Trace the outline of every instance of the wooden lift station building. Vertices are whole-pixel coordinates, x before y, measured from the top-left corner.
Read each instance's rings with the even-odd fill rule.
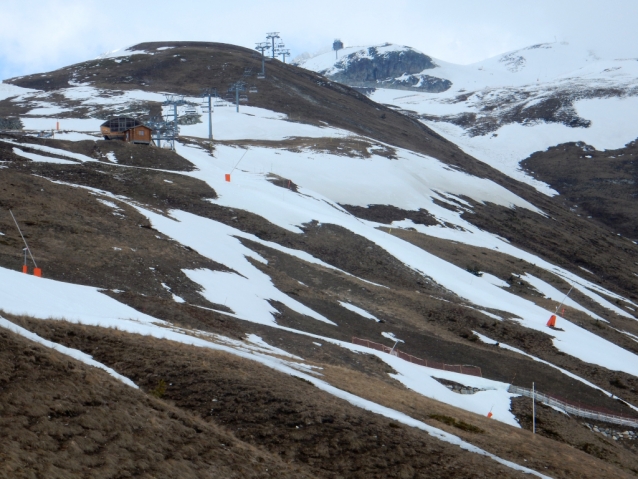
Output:
[[[137,144],[144,144],[149,145],[152,141],[151,135],[153,130],[147,126],[143,125],[139,120],[128,117],[116,117],[108,120],[101,125],[101,133],[105,140],[109,140],[116,139]]]

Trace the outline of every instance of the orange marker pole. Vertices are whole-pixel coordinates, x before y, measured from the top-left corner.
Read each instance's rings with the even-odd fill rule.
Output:
[[[59,121],[57,122],[56,123],[56,130],[60,131],[58,130],[60,130],[60,125]]]
[[[25,263],[22,268],[22,272],[25,274],[28,274],[28,267]]]
[[[42,272],[41,268],[36,268],[38,267],[34,268],[34,276],[38,277],[42,277]]]
[[[548,320],[547,325],[549,327],[555,327],[556,323],[556,315],[551,315],[550,319]]]
[[[231,175],[229,174],[225,174],[225,180],[226,182],[230,182],[231,180]]]

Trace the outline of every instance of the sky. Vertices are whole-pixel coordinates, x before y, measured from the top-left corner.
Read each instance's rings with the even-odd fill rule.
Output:
[[[278,31],[293,57],[305,52],[314,53],[330,48],[333,40],[340,37],[347,46],[378,44],[388,42],[411,46],[435,58],[455,63],[468,64],[502,53],[542,42],[565,41],[590,49],[603,58],[638,58],[638,30],[635,26],[638,8],[636,0],[376,0],[324,0],[309,2],[305,0],[237,0],[229,1],[207,0],[112,2],[89,0],[0,0],[0,15],[3,21],[0,31],[0,79],[48,71],[94,58],[104,52],[146,41],[179,40],[211,41],[231,43],[253,48],[256,42],[264,41],[266,32]]]

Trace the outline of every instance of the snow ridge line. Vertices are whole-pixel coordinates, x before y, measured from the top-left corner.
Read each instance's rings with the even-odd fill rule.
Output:
[[[578,416],[615,424],[637,428],[638,426],[638,420],[623,417],[582,408],[570,404],[543,393],[517,386],[510,385],[508,392],[515,394],[519,394],[526,397],[537,399],[542,403],[552,407],[556,407],[563,410],[566,413]]]

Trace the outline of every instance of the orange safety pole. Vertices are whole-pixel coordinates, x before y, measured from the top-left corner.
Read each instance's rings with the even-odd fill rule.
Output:
[[[550,319],[548,320],[547,325],[549,327],[555,327],[556,323],[556,315],[551,315]]]
[[[226,182],[230,182],[231,180],[231,174],[225,174],[225,180]]]

